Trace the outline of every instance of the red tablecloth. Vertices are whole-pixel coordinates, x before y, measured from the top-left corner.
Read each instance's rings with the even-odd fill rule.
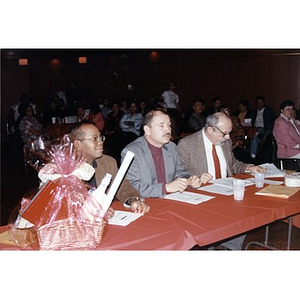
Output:
[[[258,196],[254,194],[259,189],[254,186],[247,186],[245,193],[245,197],[243,201],[235,201],[232,196],[226,196],[214,194],[215,198],[197,205],[182,203],[177,201],[162,199],[146,199],[151,208],[148,213],[125,227],[113,225],[107,225],[104,234],[99,250],[182,250],[189,249],[196,244],[203,246],[240,234],[286,217],[300,213],[300,191],[288,199],[282,199],[264,196]],[[16,246],[0,244],[0,249],[16,249]],[[114,203],[114,208],[120,210],[124,210],[120,203]],[[5,226],[0,228],[0,233],[8,229]],[[26,249],[37,249],[34,245]],[[201,191],[202,194],[213,195],[208,193]]]

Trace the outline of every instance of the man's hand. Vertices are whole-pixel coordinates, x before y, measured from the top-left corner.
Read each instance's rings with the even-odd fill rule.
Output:
[[[147,205],[144,201],[138,200],[133,200],[131,203],[130,207],[133,212],[135,213],[139,213],[143,215],[149,211],[150,209],[149,205]]]
[[[264,168],[260,166],[249,165],[247,166],[245,171],[247,172],[256,173],[264,173],[266,172],[265,168]]]
[[[203,173],[200,177],[202,183],[206,183],[212,180],[213,178],[213,176],[211,174],[207,173]]]
[[[201,185],[201,180],[199,176],[194,175],[192,176],[188,179],[188,185],[192,187],[193,188],[199,188]]]
[[[177,178],[176,180],[170,183],[166,184],[166,191],[170,193],[177,192],[182,192],[187,188],[188,184],[188,179],[182,178]]]
[[[107,212],[106,211],[105,217],[108,219],[112,218],[114,216],[115,210],[111,207],[110,206]]]

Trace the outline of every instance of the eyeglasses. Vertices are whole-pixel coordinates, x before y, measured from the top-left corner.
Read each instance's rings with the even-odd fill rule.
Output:
[[[92,143],[96,143],[100,141],[103,142],[105,141],[105,136],[101,135],[103,136],[100,135],[99,136],[91,138],[79,139],[77,139],[81,141],[84,140],[88,140],[94,142]]]
[[[217,127],[215,126],[212,127],[218,129],[218,131],[222,133],[223,135],[224,138],[225,136],[231,134],[229,133],[231,132],[225,133]]]

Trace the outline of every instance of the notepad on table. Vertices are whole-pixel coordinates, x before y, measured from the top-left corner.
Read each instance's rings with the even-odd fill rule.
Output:
[[[262,189],[255,193],[257,195],[269,196],[271,197],[282,198],[286,199],[290,197],[296,193],[300,190],[300,188],[291,187],[281,186],[272,185],[268,185],[268,186]]]

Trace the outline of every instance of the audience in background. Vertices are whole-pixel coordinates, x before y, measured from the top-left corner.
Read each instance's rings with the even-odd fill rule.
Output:
[[[200,99],[193,101],[193,108],[192,106],[193,111],[189,118],[188,119],[188,125],[191,130],[191,132],[195,132],[198,131],[204,127],[206,123],[206,119],[203,114],[202,114],[205,107],[205,103],[204,100]]]
[[[230,137],[232,145],[232,150],[235,158],[245,163],[254,163],[254,159],[249,155],[249,153],[248,149],[244,149],[246,148],[245,141],[244,136],[245,138],[245,131],[238,117],[232,115],[229,106],[223,104],[220,110],[220,111],[226,114],[231,119],[232,123],[232,129],[230,133]]]
[[[100,131],[102,133],[104,129],[105,119],[102,113],[101,109],[98,104],[93,104],[90,108],[89,113],[86,117],[85,119],[94,123]]]
[[[136,102],[132,101],[129,106],[129,112],[124,114],[121,119],[119,125],[127,141],[131,142],[132,141],[136,138],[140,136],[140,133],[141,127],[143,123],[143,118],[142,114],[138,112],[138,108]]]
[[[222,107],[222,102],[221,98],[217,97],[212,100],[212,105],[203,111],[203,115],[206,117],[220,111],[221,105]]]
[[[239,105],[238,110],[236,114],[239,119],[242,126],[251,126],[251,122],[252,112],[250,109],[250,105],[248,101],[244,99],[242,99],[239,101]]]
[[[172,138],[175,139],[179,137],[180,136],[181,126],[181,120],[182,112],[180,107],[179,98],[178,94],[175,93],[176,85],[174,82],[170,82],[168,90],[164,91],[160,97],[161,100],[163,100],[166,106],[167,111],[170,117],[172,126]]]
[[[300,159],[300,127],[299,123],[295,120],[294,115],[294,102],[290,100],[285,100],[280,105],[280,115],[275,121],[273,130],[273,134],[277,144],[277,158],[296,158]]]
[[[109,112],[111,112],[112,108],[110,104],[110,103],[109,99],[105,98],[104,97],[102,106],[99,107],[101,107],[101,111],[104,118],[106,118]]]
[[[50,99],[48,102],[48,105],[46,109],[44,110],[43,115],[43,124],[45,124],[45,125],[54,123],[58,120],[56,119],[59,118],[63,117],[62,112],[58,107],[57,102],[58,101],[54,99]],[[55,121],[53,122],[52,123],[52,118],[55,118]]]
[[[119,126],[119,124],[124,113],[120,108],[118,102],[114,102],[112,107],[112,111],[108,113],[108,114],[105,120],[104,127],[104,134],[106,138],[104,146],[105,146],[104,151],[107,154],[115,158],[118,164],[120,164],[120,156],[122,144],[120,141],[122,138],[121,133],[121,129]]]
[[[22,119],[20,121],[19,127],[22,140],[24,143],[25,148],[30,149],[31,147],[31,143],[37,140],[43,133],[42,126],[34,116],[34,112],[32,107],[28,104],[24,109],[24,115]]]
[[[276,118],[276,114],[274,110],[265,104],[266,102],[265,98],[262,96],[257,96],[255,100],[256,110],[253,112],[252,117],[252,126],[254,126],[255,127],[257,131],[254,137],[251,142],[250,151],[251,157],[254,158],[256,157],[259,144],[259,143],[264,141],[268,135],[272,134],[274,123]]]

